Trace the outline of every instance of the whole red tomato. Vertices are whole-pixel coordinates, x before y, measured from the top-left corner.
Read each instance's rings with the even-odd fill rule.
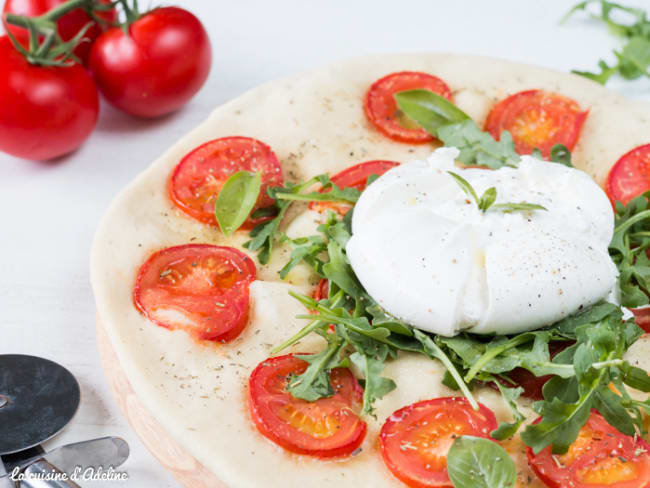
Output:
[[[67,0],[6,0],[3,9],[3,13],[10,13],[32,17],[39,16],[58,6]],[[92,20],[83,9],[78,8],[61,17],[57,22],[58,31],[64,41],[70,40],[88,23]],[[91,42],[83,42],[73,51],[86,65],[92,43],[104,30],[95,21],[84,36]],[[2,17],[4,28],[20,39],[27,39],[28,31],[24,28],[7,24]],[[97,12],[97,16],[111,23],[116,21],[117,13],[115,9]],[[111,0],[99,0],[100,3],[110,4]]]
[[[90,134],[96,125],[99,107],[98,92],[89,73],[79,64],[67,67],[44,67],[30,64],[14,47],[7,36],[1,36],[0,41],[0,151],[23,158],[37,160],[47,160],[61,156],[78,148]]]
[[[109,29],[96,40],[91,50],[89,65],[99,88],[108,101],[120,109],[131,114],[144,117],[156,117],[175,111],[191,99],[206,81],[211,66],[211,49],[208,36],[201,22],[191,12],[175,7],[155,8],[128,25],[128,35],[120,28]]]

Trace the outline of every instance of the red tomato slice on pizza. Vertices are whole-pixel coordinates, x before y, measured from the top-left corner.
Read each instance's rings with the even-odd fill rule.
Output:
[[[650,189],[650,143],[636,148],[623,155],[610,170],[606,183],[605,188],[608,195],[613,204],[619,201],[626,205],[633,198],[642,194]]]
[[[635,322],[645,333],[650,333],[650,307],[646,307],[642,308],[629,309],[634,314]]]
[[[423,89],[430,90],[450,100],[452,96],[451,90],[445,82],[436,76],[421,72],[404,71],[390,74],[376,81],[370,88],[366,94],[364,102],[364,108],[368,119],[377,129],[390,138],[397,141],[414,144],[432,141],[434,137],[407,117],[399,110],[393,94],[403,91],[417,89]]]
[[[133,293],[134,305],[153,323],[169,329],[183,329],[198,340],[228,342],[237,337],[248,323],[249,311],[249,284],[256,279],[256,268],[254,262],[246,255],[237,249],[203,244],[193,244],[167,248],[153,254],[139,269]]]
[[[550,488],[606,488],[646,488],[650,486],[650,445],[639,437],[626,436],[613,427],[597,411],[592,411],[591,416],[566,454],[553,455],[550,446],[535,455],[531,449],[527,448],[528,461],[535,474]]]
[[[548,159],[553,145],[562,144],[572,151],[578,140],[582,126],[589,112],[582,111],[578,103],[567,97],[554,93],[542,90],[529,90],[513,94],[495,105],[488,116],[484,127],[495,139],[499,139],[503,131],[508,131],[513,136],[516,151],[520,154],[530,154],[536,148],[540,150],[544,158]]]
[[[366,423],[361,420],[357,414],[361,407],[363,391],[350,371],[346,368],[332,369],[330,381],[335,395],[310,402],[293,397],[287,390],[287,384],[293,375],[300,375],[306,370],[308,363],[291,355],[266,359],[252,373],[249,382],[249,405],[252,418],[259,431],[265,436],[288,451],[324,458],[342,457],[348,455],[360,446],[366,434]]]
[[[393,413],[384,424],[380,433],[380,449],[384,462],[393,475],[410,487],[419,488],[441,487],[453,488],[447,472],[447,455],[455,439],[463,435],[488,438],[491,432],[497,428],[497,421],[492,411],[483,405],[476,412],[464,397],[447,397],[419,402],[403,408]]]
[[[172,201],[177,207],[190,216],[204,223],[216,226],[215,205],[219,192],[229,177],[240,171],[260,172],[262,176],[262,183],[259,196],[253,211],[273,205],[273,199],[267,195],[266,189],[271,186],[281,186],[283,182],[282,169],[279,161],[269,146],[257,140],[246,137],[227,137],[214,140],[200,146],[185,156],[173,171],[170,181],[169,194]],[[249,218],[241,228],[250,229],[266,219]]]
[[[389,170],[401,164],[393,161],[379,160],[374,160],[351,166],[331,177],[331,181],[339,188],[346,188],[351,187],[356,189],[362,191],[366,188],[369,177],[373,175],[380,176]],[[332,210],[343,216],[350,210],[351,206],[344,203],[324,202],[311,202],[308,208],[321,212]]]

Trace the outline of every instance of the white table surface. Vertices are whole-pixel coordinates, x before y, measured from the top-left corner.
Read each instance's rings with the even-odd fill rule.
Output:
[[[574,2],[566,0],[523,1],[519,0],[424,0],[311,1],[261,0],[249,1],[180,0],[176,3],[191,10],[204,22],[211,37],[214,54],[212,71],[208,82],[195,99],[180,112],[157,121],[135,120],[103,104],[98,128],[79,151],[53,164],[22,161],[0,153],[0,307],[3,317],[0,323],[0,353],[36,354],[56,361],[71,369],[81,383],[82,405],[74,421],[50,446],[106,435],[121,435],[131,444],[132,454],[124,468],[130,474],[129,482],[89,482],[83,486],[158,488],[177,485],[146,450],[121,415],[109,391],[100,366],[95,341],[95,309],[89,281],[89,250],[95,226],[114,195],[172,143],[202,121],[214,107],[264,82],[350,56],[387,52],[442,51],[482,54],[546,66],[566,71],[572,68],[590,69],[603,56],[611,60],[611,50],[619,45],[600,24],[578,17],[561,27],[557,21]],[[643,80],[634,83],[612,82],[609,86],[637,99],[650,100],[650,82]],[[628,0],[633,4],[650,9],[650,0]]]

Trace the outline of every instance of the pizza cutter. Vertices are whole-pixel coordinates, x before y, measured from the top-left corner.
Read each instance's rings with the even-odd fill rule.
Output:
[[[80,390],[78,382],[68,370],[54,362],[38,357],[23,355],[0,355],[0,487],[25,486],[35,488],[57,487],[62,488],[79,488],[77,484],[61,475],[66,472],[69,476],[77,465],[84,467],[117,467],[128,458],[129,450],[128,445],[124,440],[113,437],[102,438],[64,446],[45,453],[40,444],[56,436],[71,420],[80,405]],[[9,476],[16,469],[27,474],[21,484],[10,481]],[[40,474],[47,473],[58,474],[49,480],[38,479]]]

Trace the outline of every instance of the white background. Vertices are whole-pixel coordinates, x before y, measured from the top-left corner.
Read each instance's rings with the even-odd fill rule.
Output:
[[[74,154],[54,163],[35,163],[0,155],[0,353],[23,353],[43,356],[67,366],[81,382],[82,404],[79,413],[67,430],[49,446],[105,435],[121,435],[131,443],[132,455],[125,467],[131,477],[126,486],[145,488],[176,486],[175,482],[156,462],[126,424],[111,397],[100,366],[95,343],[95,312],[88,274],[89,249],[96,224],[114,195],[172,143],[203,120],[213,108],[261,83],[347,57],[381,52],[446,51],[488,55],[555,68],[562,71],[593,68],[600,56],[611,60],[611,50],[620,44],[599,24],[580,15],[562,26],[557,22],[574,2],[565,0],[463,0],[274,1],[180,0],[176,3],[194,12],[204,22],[211,37],[214,54],[212,71],[207,84],[193,101],[181,111],[158,121],[134,120],[104,104],[97,129],[84,146]],[[615,81],[608,86],[634,98],[650,100],[650,83],[645,80],[634,83]],[[650,9],[649,0],[628,0],[634,5]],[[85,485],[113,487],[126,484],[97,482]]]

